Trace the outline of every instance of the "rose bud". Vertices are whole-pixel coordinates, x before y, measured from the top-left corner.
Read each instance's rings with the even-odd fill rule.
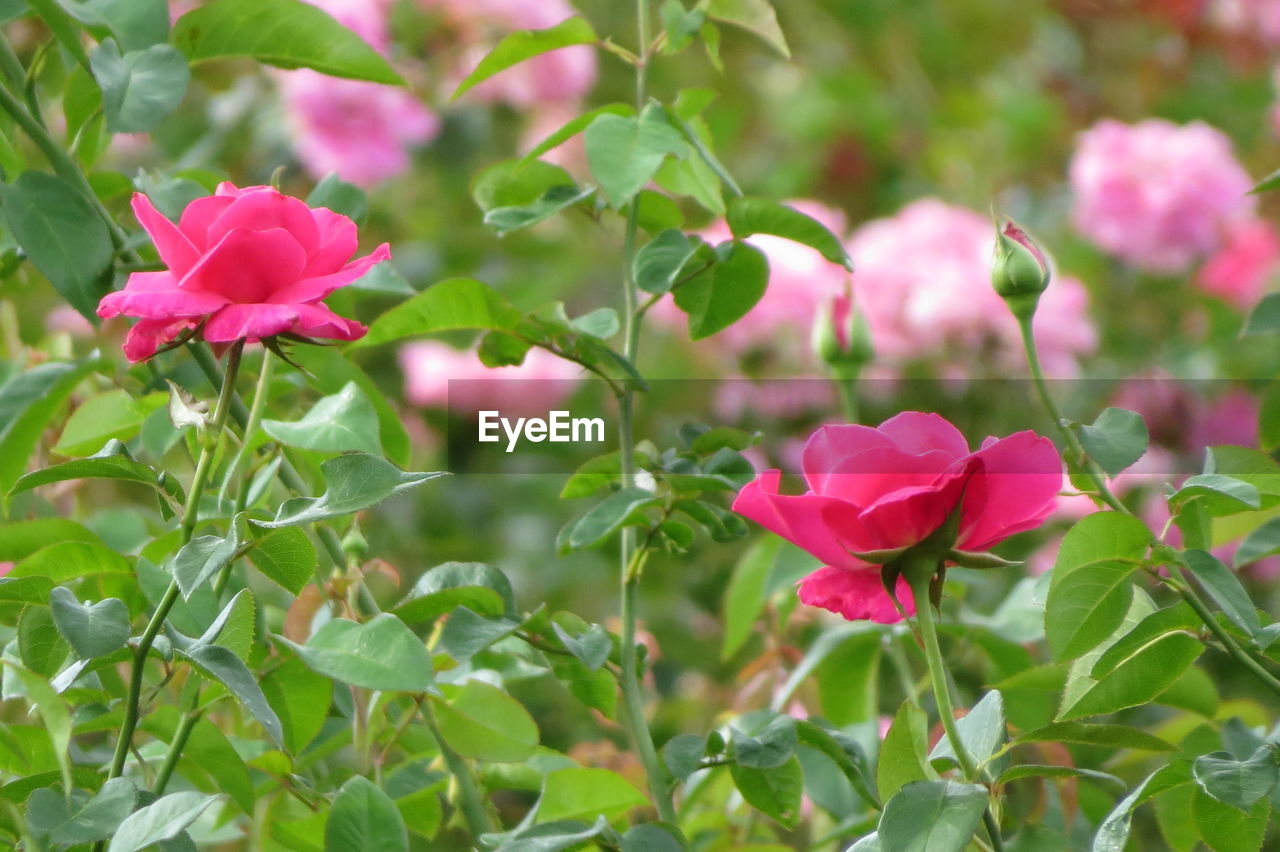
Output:
[[[1035,312],[1040,296],[1048,286],[1052,275],[1045,255],[1020,228],[1008,220],[1002,229],[998,228],[992,271],[992,282],[995,290],[1006,302],[1015,316],[1021,319],[1029,319]]]
[[[811,340],[814,352],[821,361],[834,368],[857,370],[874,359],[874,349],[870,328],[862,312],[858,309],[847,286],[845,293],[825,300],[820,304],[813,326]]]

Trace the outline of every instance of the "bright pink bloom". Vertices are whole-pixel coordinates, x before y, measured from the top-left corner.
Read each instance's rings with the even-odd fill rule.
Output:
[[[350,260],[357,248],[357,228],[350,219],[324,208],[313,208],[268,186],[237,187],[223,182],[214,194],[190,202],[177,225],[162,215],[142,193],[134,194],[134,214],[153,240],[166,271],[132,273],[124,289],[107,295],[99,303],[98,315],[105,318],[123,315],[139,318],[125,341],[125,355],[134,362],[153,356],[158,348],[186,330],[200,328],[200,337],[209,343],[227,343],[242,339],[252,342],[282,334],[321,339],[354,340],[364,335],[365,326],[335,314],[322,302],[331,292],[360,278],[374,265],[390,257],[389,245],[383,244],[362,259]]]
[[[434,139],[441,127],[439,117],[408,89],[355,80],[338,79],[306,69],[278,74],[286,121],[292,131],[296,153],[308,172],[318,178],[335,171],[343,179],[367,187],[405,171],[410,166],[409,151]],[[388,53],[390,43],[388,20],[391,0],[307,0],[323,9],[381,53]]]
[[[1248,219],[1235,223],[1228,231],[1225,244],[1200,269],[1195,283],[1204,291],[1223,298],[1242,310],[1250,310],[1263,294],[1269,282],[1280,269],[1280,236],[1269,222],[1259,219]]]
[[[971,452],[961,432],[937,414],[904,412],[874,428],[858,425],[823,426],[811,436],[803,452],[803,473],[809,489],[804,495],[785,495],[780,492],[781,471],[767,470],[741,490],[732,508],[819,558],[826,566],[801,582],[801,599],[853,618],[866,618],[887,623],[901,620],[880,581],[879,569],[855,555],[914,546],[927,538],[959,511],[956,549],[984,552],[1015,533],[1036,528],[1053,512],[1064,475],[1060,456],[1051,441],[1026,430],[1002,439],[987,438],[979,451]],[[898,598],[909,611],[909,598],[898,585]]]
[[[1193,261],[1219,248],[1226,225],[1252,211],[1251,178],[1233,155],[1230,138],[1202,121],[1179,126],[1161,119],[1150,119],[1131,125],[1113,120],[1100,121],[1082,135],[1070,165],[1070,180],[1075,196],[1073,219],[1077,230],[1105,251],[1140,269],[1173,274],[1184,269]]]
[[[521,108],[575,101],[588,93],[595,84],[597,69],[596,52],[591,46],[574,46],[556,50],[531,58],[515,68],[500,73],[469,91],[464,97],[491,103],[504,103]],[[572,5],[564,0],[419,0],[423,6],[439,8],[468,47],[451,81],[451,88],[469,74],[502,36],[517,30],[550,28],[577,14]]]
[[[405,345],[399,351],[399,361],[405,376],[405,397],[411,404],[427,407],[446,407],[456,415],[469,415],[484,409],[500,409],[504,417],[543,416],[567,399],[579,385],[582,377],[582,368],[541,349],[530,349],[520,367],[487,368],[473,351],[463,351],[438,341],[421,341]]]
[[[1018,368],[1023,362],[1021,339],[1016,319],[991,285],[991,265],[995,237],[990,219],[970,210],[930,198],[910,203],[892,217],[869,221],[856,230],[847,246],[854,263],[854,296],[869,325],[877,361],[898,366],[917,360],[961,361],[971,365],[975,353],[994,348],[1000,367]],[[1045,368],[1051,375],[1070,376],[1077,372],[1077,359],[1092,352],[1098,341],[1088,314],[1088,296],[1082,284],[1071,276],[1055,275],[1041,298],[1033,323]]]

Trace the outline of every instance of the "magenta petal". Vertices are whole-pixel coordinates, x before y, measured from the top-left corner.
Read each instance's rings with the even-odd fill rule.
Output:
[[[182,317],[194,317],[206,315],[227,304],[227,299],[221,295],[198,290],[179,290],[173,275],[168,272],[139,272],[131,274],[123,290],[107,294],[99,303],[98,315],[104,318],[121,315],[160,320]]]
[[[176,319],[143,319],[133,326],[126,337],[123,350],[127,358],[132,362],[139,362],[152,357],[160,346],[174,340],[180,333],[197,325],[195,320],[186,318]]]
[[[319,239],[319,246],[309,259],[303,275],[307,277],[314,277],[326,275],[341,269],[355,253],[358,247],[357,227],[351,219],[326,208],[315,208],[311,211],[318,229]]]
[[[887,420],[878,427],[878,431],[891,438],[900,449],[911,454],[921,454],[933,451],[944,452],[952,461],[969,455],[968,441],[954,425],[938,414],[912,411],[905,411]]]
[[[203,338],[210,343],[223,343],[243,339],[253,342],[288,331],[298,319],[298,314],[293,306],[262,304],[232,304],[226,306],[211,317],[204,328]]]
[[[288,232],[302,249],[306,257],[312,256],[320,247],[320,232],[311,209],[300,199],[285,195],[273,189],[267,188],[254,191],[246,191],[235,197],[233,201],[210,226],[207,233],[208,244],[214,244],[234,230],[243,229],[254,231],[264,231],[278,229]]]
[[[983,466],[970,478],[965,497],[959,547],[970,550],[986,550],[1013,534],[1038,527],[1052,511],[1062,486],[1063,466],[1060,454],[1051,441],[1030,431],[1023,431],[993,442],[984,442],[984,448],[973,455]]]
[[[224,295],[232,302],[247,304],[263,303],[278,291],[296,281],[306,262],[305,253],[290,233],[279,227],[258,231],[240,228],[230,232],[193,267],[181,283],[183,290],[203,290]]]
[[[367,273],[372,266],[390,258],[389,244],[384,243],[367,256],[353,261],[336,272],[327,275],[299,280],[285,287],[271,295],[268,300],[273,303],[306,303],[319,301],[337,289],[355,281]]]
[[[778,492],[781,477],[780,470],[767,470],[740,491],[733,504],[732,509],[812,554],[825,563],[841,567],[850,567],[861,564],[842,547],[834,532],[823,520],[824,508],[841,501],[813,494],[798,496],[783,495]]]
[[[220,194],[194,199],[184,210],[179,221],[179,228],[195,248],[200,252],[209,248],[208,230],[217,219],[235,200],[229,196]]]
[[[180,278],[197,262],[200,253],[178,226],[158,211],[144,193],[134,193],[132,200],[132,208],[139,222],[151,238],[162,261],[174,275]]]
[[[289,306],[298,314],[298,318],[290,329],[292,333],[311,338],[350,341],[363,337],[369,331],[364,325],[336,314],[323,304],[294,304]]]
[[[865,507],[898,489],[929,485],[954,463],[945,453],[935,451],[920,455],[910,454],[892,447],[878,447],[845,458],[828,474],[822,494]]]
[[[904,620],[884,587],[879,569],[872,566],[848,569],[826,566],[808,575],[798,583],[798,597],[803,603],[832,611],[851,621],[866,620],[884,624],[897,623]],[[916,614],[914,600],[906,581],[900,577],[895,584],[895,596],[908,616]]]
[[[804,447],[802,457],[802,469],[810,489],[817,493],[825,493],[827,478],[846,457],[877,447],[893,447],[893,442],[873,428],[855,424],[841,425],[823,425],[809,438]]]

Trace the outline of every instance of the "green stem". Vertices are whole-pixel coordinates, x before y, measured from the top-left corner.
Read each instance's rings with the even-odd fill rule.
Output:
[[[856,371],[851,371],[837,367],[832,369],[831,375],[839,393],[842,411],[844,418],[847,423],[855,424],[859,422],[859,408],[857,392],[858,375]]]
[[[181,546],[190,541],[198,520],[200,503],[209,475],[212,461],[218,450],[234,395],[234,384],[238,374],[244,341],[238,341],[233,344],[228,356],[228,367],[207,437],[202,448],[188,493],[181,524]],[[137,725],[145,664],[151,648],[169,613],[179,596],[179,589],[175,579],[170,584],[140,638],[134,656],[125,710],[108,779],[119,777],[122,773]]]
[[[189,706],[181,718],[179,725],[175,732],[169,751],[154,783],[153,793],[158,797],[164,795],[165,790],[192,732],[202,715],[199,706],[200,691],[197,685],[192,697]]]
[[[916,606],[916,620],[921,638],[933,693],[942,725],[965,780],[972,783],[981,780],[977,768],[959,736],[951,694],[949,677],[942,658],[930,598],[931,572],[907,570],[904,575],[908,580]],[[983,817],[993,848],[999,852],[1003,849],[999,828],[989,806]]]
[[[229,465],[224,477],[219,493],[220,500],[224,497],[240,466],[248,454],[253,437],[259,426],[272,379],[274,363],[270,350],[263,348],[263,357],[251,407],[246,421],[242,426],[243,441]],[[239,490],[236,503],[236,514],[244,510],[248,491],[247,487],[242,486]]]
[[[494,826],[470,767],[463,758],[447,744],[440,732],[428,699],[417,706],[435,740],[448,769],[455,779],[458,785],[461,809],[472,837],[477,840],[482,835],[494,831]]]
[[[1258,677],[1268,689],[1280,697],[1280,681],[1249,654],[1244,651],[1231,635],[1224,630],[1204,603],[1194,591],[1181,566],[1173,565],[1172,568],[1182,582],[1181,587],[1174,586],[1215,636],[1230,656]]]

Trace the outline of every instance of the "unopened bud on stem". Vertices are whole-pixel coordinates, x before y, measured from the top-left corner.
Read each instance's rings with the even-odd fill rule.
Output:
[[[993,289],[1003,298],[1017,318],[1025,321],[1034,315],[1040,296],[1049,285],[1051,273],[1046,257],[1025,232],[1010,221],[1006,221],[1002,228],[998,227],[992,274]]]

